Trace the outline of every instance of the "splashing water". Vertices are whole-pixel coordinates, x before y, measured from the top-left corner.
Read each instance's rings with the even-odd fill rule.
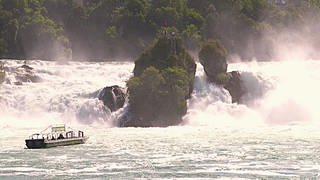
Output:
[[[319,61],[298,61],[235,63],[229,65],[229,71],[234,70],[240,71],[243,84],[248,93],[243,98],[244,105],[232,104],[230,94],[224,89],[216,85],[207,83],[202,66],[198,65],[193,95],[189,101],[188,112],[184,119],[188,125],[204,125],[244,127],[253,127],[264,125],[317,124],[320,118],[320,113],[316,107],[320,99],[318,95],[320,91],[318,70],[320,66]],[[39,60],[37,61],[29,61],[29,65],[35,68],[36,72],[44,81],[37,83],[25,83],[21,85],[2,84],[0,91],[0,110],[2,126],[13,125],[27,125],[31,121],[42,125],[61,122],[65,123],[78,122],[82,124],[102,123],[110,127],[116,124],[113,114],[106,109],[100,101],[95,98],[94,92],[108,85],[119,85],[125,88],[125,81],[132,76],[133,63],[99,62],[95,63],[81,62],[71,62],[64,64]],[[22,64],[22,61],[4,60],[7,67],[17,67]]]
[[[320,100],[318,93],[320,89],[318,85],[320,81],[320,75],[316,72],[320,65],[319,61],[284,61],[282,62],[269,62],[259,63],[255,62],[247,63],[236,63],[229,66],[230,70],[237,70],[241,72],[241,76],[244,87],[248,93],[243,97],[244,105],[231,104],[230,95],[221,87],[209,84],[205,82],[205,76],[203,72],[202,67],[198,67],[195,89],[193,96],[189,102],[189,109],[185,119],[189,124],[211,124],[215,126],[232,126],[244,128],[249,127],[254,127],[262,125],[288,125],[292,124],[307,125],[319,124],[320,115],[317,109],[317,105]]]
[[[23,85],[2,84],[0,90],[0,121],[2,122],[1,126],[24,126],[29,124],[33,127],[36,125],[42,126],[54,123],[75,123],[79,122],[85,124],[93,123],[97,121],[104,124],[108,124],[110,113],[104,110],[103,104],[94,97],[94,93],[103,87],[117,84],[124,87],[127,79],[132,75],[133,63],[123,63],[111,62],[107,63],[71,62],[67,64],[59,64],[55,62],[41,61],[28,61],[28,64],[35,69],[36,73],[42,78],[42,82],[36,83],[23,83]],[[21,66],[23,61],[4,60],[5,66],[13,68]],[[14,81],[13,75],[9,75],[9,80]],[[110,121],[109,126],[113,125]]]
[[[232,104],[230,94],[221,87],[207,83],[202,67],[198,63],[194,92],[188,102],[188,111],[184,119],[184,126],[161,128],[105,128],[117,125],[116,117],[125,111],[125,107],[111,114],[96,97],[97,91],[103,87],[116,84],[125,87],[125,81],[132,75],[133,63],[125,63],[105,62],[101,63],[73,62],[66,64],[43,61],[29,61],[29,65],[35,68],[36,72],[43,80],[38,83],[25,83],[21,85],[5,84],[0,85],[0,173],[0,179],[132,179],[139,178],[154,179],[188,178],[195,179],[203,178],[270,179],[320,178],[319,123],[320,116],[317,106],[319,101],[320,61],[298,61],[237,63],[229,65],[229,70],[240,70],[243,84],[249,93],[243,97],[244,104]],[[65,123],[83,130],[90,137],[87,144],[36,150],[25,149],[24,140],[28,135],[56,123]],[[4,60],[6,66],[15,67],[22,65],[22,61]],[[9,73],[9,79],[14,82],[14,77]]]

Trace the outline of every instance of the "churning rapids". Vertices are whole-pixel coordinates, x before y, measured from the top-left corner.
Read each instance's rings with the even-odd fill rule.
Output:
[[[229,70],[240,70],[245,87],[249,92],[243,99],[244,105],[232,104],[230,95],[222,88],[206,83],[202,67],[198,65],[194,91],[188,103],[188,111],[181,126],[164,128],[116,128],[116,120],[123,110],[112,113],[103,110],[103,103],[96,99],[94,92],[108,85],[119,85],[123,87],[131,75],[134,66],[133,62],[70,62],[66,64],[44,61],[29,61],[28,64],[33,67],[42,80],[38,83],[25,83],[21,85],[1,84],[0,90],[0,179],[118,179],[151,178],[170,179],[189,178],[193,179],[208,178],[281,179],[320,178],[320,112],[318,108],[320,100],[320,61],[294,61],[235,63],[229,65]],[[82,129],[90,137],[87,144],[38,150],[25,149],[24,139],[29,135],[50,125],[61,123]],[[15,67],[22,65],[23,61],[3,60],[6,66]],[[10,81],[15,81],[14,77],[9,75]]]

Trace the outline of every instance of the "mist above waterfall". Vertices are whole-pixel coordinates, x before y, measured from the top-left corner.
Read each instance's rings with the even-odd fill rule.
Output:
[[[206,83],[205,76],[202,70],[202,67],[198,67],[195,90],[189,102],[189,107],[188,112],[184,119],[187,124],[194,125],[211,125],[215,127],[229,127],[254,128],[258,126],[281,125],[289,125],[298,124],[303,125],[318,124],[320,116],[317,109],[317,104],[320,100],[318,93],[320,89],[317,85],[320,80],[320,76],[315,72],[320,66],[319,61],[282,61],[278,62],[258,63],[259,62],[242,63],[237,63],[229,64],[229,70],[236,70],[240,71],[244,87],[248,92],[243,98],[243,104],[231,104],[230,95],[221,87],[211,84]]]
[[[0,116],[1,126],[20,126],[36,126],[38,123],[40,126],[57,123],[72,123],[91,124],[96,123],[107,124],[112,127],[114,123],[108,122],[110,112],[104,110],[104,106],[99,100],[95,99],[94,93],[105,86],[118,85],[124,87],[126,80],[132,75],[133,64],[124,62],[120,63],[114,62],[107,63],[71,62],[67,64],[61,64],[58,62],[31,60],[27,62],[43,80],[38,83],[33,83],[27,82],[20,85],[14,85],[14,76],[8,75],[9,81],[12,81],[12,84],[3,83],[0,87]],[[2,60],[7,67],[15,68],[22,65],[24,61],[12,60]]]
[[[320,76],[318,72],[320,68],[320,61],[289,61],[233,63],[229,64],[229,71],[236,70],[240,71],[243,83],[248,92],[242,99],[245,104],[232,104],[229,92],[219,86],[208,83],[202,66],[198,65],[193,93],[188,102],[188,111],[184,119],[184,125],[245,128],[255,128],[260,126],[304,125],[320,124],[320,113],[317,108],[320,97],[318,97]],[[69,62],[67,66],[56,62],[38,61],[30,60],[29,63],[44,81],[37,83],[23,83],[22,85],[2,84],[0,90],[0,115],[1,127],[10,126],[43,126],[56,123],[72,123],[88,125],[96,125],[110,127],[117,125],[117,117],[123,113],[124,108],[112,113],[106,109],[93,93],[106,86],[117,85],[125,88],[125,83],[132,75],[133,63],[99,62],[95,63],[81,62]],[[21,65],[24,61],[3,60],[5,66],[14,67]]]

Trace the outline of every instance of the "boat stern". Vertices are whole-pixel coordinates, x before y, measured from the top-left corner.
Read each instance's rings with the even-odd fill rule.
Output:
[[[26,146],[30,149],[34,149],[45,148],[45,146],[44,139],[26,139],[25,142],[26,142]]]

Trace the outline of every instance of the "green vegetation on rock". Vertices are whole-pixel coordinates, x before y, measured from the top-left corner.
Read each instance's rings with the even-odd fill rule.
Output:
[[[228,76],[226,75],[227,69],[227,64],[226,60],[227,52],[225,48],[223,46],[220,41],[212,40],[210,40],[207,42],[202,43],[200,52],[199,53],[199,58],[200,62],[203,66],[206,73],[210,81],[216,82],[216,83],[220,84],[227,80]]]
[[[129,98],[129,102],[131,109],[131,113],[133,113],[135,118],[133,122],[126,123],[126,126],[140,126],[144,127],[157,126],[167,126],[181,124],[181,117],[185,114],[187,109],[186,98],[189,92],[189,86],[190,80],[185,70],[181,68],[177,67],[168,68],[161,72],[157,69],[153,67],[147,67],[140,77],[133,77],[127,82],[128,90],[130,94]]]
[[[195,77],[196,65],[194,60],[185,48],[183,47],[182,42],[180,35],[175,32],[174,29],[165,28],[161,33],[158,38],[151,47],[147,48],[140,56],[135,62],[134,76],[140,76],[146,68],[152,66],[159,70],[163,70],[170,67],[180,67],[186,71],[190,80],[189,85],[191,90],[193,85],[194,75]],[[191,93],[192,91],[188,92]]]
[[[135,62],[134,75],[127,83],[129,95],[130,114],[134,117],[122,126],[138,126],[142,127],[159,126],[169,126],[181,123],[182,117],[187,111],[187,105],[186,100],[190,95],[192,91],[196,67],[196,65],[193,59],[183,47],[180,39],[175,34],[174,38],[171,34],[165,35],[156,41],[153,46],[147,49]]]
[[[227,52],[220,41],[212,40],[208,40],[210,41],[202,43],[201,49],[198,56],[201,64],[203,65],[205,72],[209,81],[217,84],[222,86],[228,90],[232,98],[232,102],[240,102],[241,97],[245,93],[242,88],[242,85],[240,73],[236,71],[231,72],[227,72],[227,62],[226,60]]]
[[[229,73],[223,72],[218,74],[217,74],[216,78],[216,82],[217,84],[221,84],[223,85],[228,83],[232,77]]]

